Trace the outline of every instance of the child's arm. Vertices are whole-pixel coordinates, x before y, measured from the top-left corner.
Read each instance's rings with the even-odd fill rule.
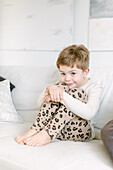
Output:
[[[60,88],[56,85],[52,84],[54,85],[50,85],[46,88],[46,92],[50,95],[51,101],[60,102],[62,99],[63,101],[63,94],[64,90]]]
[[[48,103],[52,100],[51,99],[50,95],[46,95],[44,99],[44,102]]]
[[[40,95],[38,98],[38,99],[37,103],[39,108],[41,108],[42,105],[44,101],[44,97],[45,99],[46,95],[49,95],[45,92],[46,90],[45,88],[44,90]]]
[[[38,103],[37,101],[39,109],[42,105],[44,101],[47,102],[49,101],[47,100],[57,102],[61,102],[59,101],[63,100],[63,94],[64,90],[60,88],[56,85],[49,85],[40,95],[38,99]],[[46,95],[47,97],[49,95],[50,100],[49,99],[47,99]]]
[[[88,102],[86,104],[74,98],[67,93],[65,91],[63,94],[63,99],[62,103],[69,108],[72,112],[81,117],[84,119],[91,120],[96,114],[99,108],[100,104],[102,89],[102,87],[98,86],[96,87],[90,91],[88,98]]]

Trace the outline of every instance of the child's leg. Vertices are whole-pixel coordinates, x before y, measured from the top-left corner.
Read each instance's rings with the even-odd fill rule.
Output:
[[[108,153],[109,153],[112,160],[113,162],[113,120],[109,122],[102,128],[101,133],[102,140],[104,144],[108,151]]]
[[[91,134],[90,129],[90,121],[83,119],[77,116],[76,116],[71,120],[70,120],[57,136],[58,139],[62,140],[66,140],[81,141],[85,141],[89,139]],[[80,88],[76,88],[69,91],[69,93],[70,95],[79,100],[85,103],[87,103],[87,100],[88,98],[85,92]]]
[[[73,97],[79,100],[84,103],[87,103],[88,99],[88,97],[84,90],[80,88],[75,88],[71,90],[69,90],[69,94]]]
[[[65,126],[68,122],[74,119],[74,118],[78,120],[76,117],[77,116],[73,113],[67,108],[62,104],[54,118],[46,125],[48,126],[45,126],[45,130],[47,130],[49,134],[52,138],[56,138],[60,132]],[[80,88],[76,88],[69,91],[70,96],[71,95],[75,98],[76,98],[82,101],[83,102],[87,102],[87,96],[84,91]]]
[[[90,136],[91,136],[90,127],[90,122],[77,116],[78,117],[76,117],[69,121],[66,125],[60,132],[57,136],[56,138],[61,140],[65,140],[66,142],[66,140],[77,141],[85,141],[89,140]]]
[[[68,140],[81,141],[85,141],[89,139],[91,134],[90,130],[90,121],[85,120],[79,117],[74,114],[63,105],[62,105],[58,111],[58,113],[56,114],[54,119],[50,121],[48,125],[45,128],[48,132],[52,138],[57,138],[63,140]],[[76,88],[69,91],[70,96],[71,95],[75,98],[85,103],[87,103],[87,98],[88,100],[86,93],[80,88]],[[56,123],[55,121],[56,119]]]
[[[62,104],[59,109],[56,113],[56,114],[53,118],[53,120],[52,118],[44,128],[48,133],[51,137],[52,139],[56,138],[57,135],[66,124],[68,122],[72,119],[74,118],[74,114]]]
[[[81,141],[85,141],[89,139],[91,134],[90,129],[90,121],[83,119],[77,116],[76,116],[71,120],[70,120],[57,136],[58,139],[62,140],[66,140]],[[87,103],[87,100],[88,98],[85,92],[80,88],[76,88],[69,91],[69,93],[70,95],[79,100],[85,103]]]
[[[31,128],[36,130],[38,132],[43,129],[43,127],[47,125],[47,124],[50,120],[56,113],[56,111],[57,111],[59,107],[59,103],[56,103],[50,102],[48,103],[44,103],[40,111],[37,116],[36,120]]]
[[[46,136],[45,132],[47,132],[42,130],[43,128],[44,130],[44,128],[50,120],[51,118],[51,120],[55,118],[54,117],[57,113],[57,111],[59,108],[61,104],[59,103],[44,103],[42,108],[41,109],[41,110],[37,117],[35,122],[32,127],[33,130],[34,128],[37,132],[42,131],[39,133],[43,135],[41,136],[45,135]],[[39,139],[40,141],[40,137],[37,133],[36,135],[28,139],[25,139],[24,142],[28,145],[36,146],[38,140],[40,143]],[[65,91],[68,91],[69,90],[67,86],[63,84],[57,84],[60,88],[64,88]],[[41,137],[41,141],[42,139],[46,140],[45,139],[44,137]]]
[[[24,139],[25,139],[32,136],[36,134],[41,130],[43,129],[43,128],[54,114],[55,114],[57,109],[58,109],[59,105],[59,103],[53,103],[49,102],[51,103],[44,103],[38,115],[37,116],[35,123],[33,125],[30,130],[29,130],[24,134],[20,135],[16,137],[16,142],[18,142],[20,144],[24,144]]]
[[[57,114],[55,114],[55,116],[51,118],[51,119],[42,131],[41,131],[32,137],[29,138],[25,140],[25,142],[27,145],[34,146],[39,146],[44,145],[51,142],[51,138],[54,138],[58,137],[58,133],[60,134],[59,132],[65,127],[68,122],[74,118],[76,118],[76,115],[74,114],[68,109],[63,105],[61,103],[61,106],[57,112]],[[83,90],[79,91],[81,90],[78,89],[74,91],[73,92],[76,98],[80,98],[80,100],[86,102],[85,99],[86,98]],[[84,126],[87,126],[87,122],[88,121],[84,122]],[[81,130],[82,129],[78,130],[81,131]],[[85,133],[84,130],[83,133]]]
[[[37,116],[36,120],[31,128],[33,129],[37,129],[35,130],[38,132],[44,128],[44,126],[46,126],[48,122],[49,122],[52,117],[54,117],[61,104],[56,102],[50,102],[48,103],[44,103],[38,115]],[[66,92],[70,90],[69,89],[66,85],[61,83],[57,83],[57,86],[65,90]]]

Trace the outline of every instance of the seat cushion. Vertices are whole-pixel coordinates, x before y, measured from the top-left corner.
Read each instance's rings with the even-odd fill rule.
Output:
[[[15,140],[15,136],[19,134],[23,133],[27,131],[31,125],[31,123],[22,123],[24,124],[10,123],[9,123],[4,122],[0,123],[0,165],[1,169],[15,170],[29,170],[33,169],[50,170],[69,170],[69,169],[73,170],[76,168],[80,170],[95,170],[98,165],[99,169],[107,170],[112,170],[113,166],[110,158],[101,140],[95,140],[87,142],[81,142],[61,141],[55,140],[50,144],[44,146],[36,147],[29,146],[25,145],[19,145]]]

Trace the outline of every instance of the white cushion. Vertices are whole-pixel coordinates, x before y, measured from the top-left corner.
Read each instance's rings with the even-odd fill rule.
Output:
[[[34,123],[34,122],[36,119],[37,113],[38,115],[39,110],[25,110],[23,111],[19,110],[18,113],[21,117],[22,115],[22,118],[25,120],[23,121],[30,122]]]
[[[14,123],[9,123],[3,122],[5,123],[0,123],[0,168],[3,169],[29,170],[33,169],[50,170],[50,169],[55,170],[73,170],[77,169],[82,170],[90,170],[88,169],[94,170],[98,168],[97,165],[99,166],[99,169],[106,170],[112,170],[113,167],[112,162],[101,140],[95,140],[87,142],[59,141],[54,141],[53,143],[43,146],[39,147],[35,147],[24,145],[19,145],[15,140],[15,136],[24,133],[30,128],[31,124],[27,123],[20,124]],[[51,166],[52,168],[49,167]]]
[[[43,67],[33,67],[15,66],[0,66],[0,75],[5,77],[9,79],[16,87],[12,92],[12,96],[14,104],[17,110],[34,110],[39,109],[37,105],[37,101],[38,97],[42,91],[43,91],[46,86],[52,83],[55,83],[58,79],[58,72],[55,66]]]
[[[23,120],[18,114],[16,110],[15,109],[14,104],[13,106],[10,90],[9,81],[7,80],[0,82],[0,121],[4,121],[17,122],[22,122]]]
[[[113,119],[113,68],[104,69],[96,68],[92,68],[90,74],[90,75],[93,79],[93,80],[99,84],[101,84],[103,88],[103,90],[101,98],[101,102],[99,110],[97,114],[94,118],[95,126],[97,129],[101,129],[107,122]]]

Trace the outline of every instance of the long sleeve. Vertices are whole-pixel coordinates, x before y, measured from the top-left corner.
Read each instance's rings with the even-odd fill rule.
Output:
[[[45,88],[38,98],[37,104],[39,109],[40,107],[41,109],[42,104],[43,104],[45,96],[49,93],[45,93],[46,88]],[[57,82],[53,83],[55,84],[59,82],[58,80]]]
[[[100,85],[96,85],[91,81],[89,81],[87,85],[84,87],[83,88],[88,96],[88,102],[86,104],[72,97],[72,96],[65,92],[63,94],[63,100],[60,102],[62,103],[67,107],[75,114],[83,118],[84,119],[91,120],[96,114],[99,108],[101,100],[102,87]],[[44,101],[45,96],[47,95],[44,90],[40,95],[38,99],[38,107],[41,108],[41,106]]]
[[[39,108],[41,108],[42,105],[44,101],[44,99],[47,94],[46,92],[45,94],[45,88],[44,90],[40,95],[37,102]]]
[[[102,87],[100,86],[90,85],[87,89],[86,91],[89,93],[88,96],[88,102],[86,104],[74,98],[67,93],[65,91],[63,95],[63,99],[62,103],[66,106],[75,114],[83,118],[84,119],[91,120],[96,114],[99,108],[101,99]]]

